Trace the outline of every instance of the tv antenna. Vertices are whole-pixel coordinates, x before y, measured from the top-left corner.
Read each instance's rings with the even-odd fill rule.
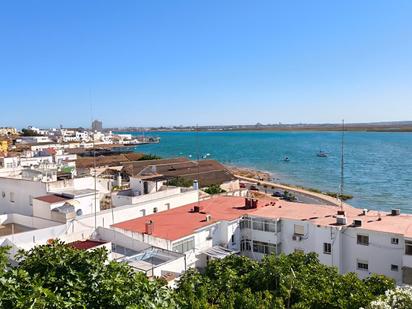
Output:
[[[345,124],[344,120],[342,120],[341,139],[341,155],[340,178],[340,195],[339,193],[340,207],[342,211],[343,209],[343,200],[344,180],[344,140]]]

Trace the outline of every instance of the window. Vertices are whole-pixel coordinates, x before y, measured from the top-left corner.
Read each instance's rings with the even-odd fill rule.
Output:
[[[297,235],[304,235],[304,226],[295,224],[294,227],[294,234]]]
[[[304,250],[303,249],[295,248],[294,251],[296,253],[304,254]]]
[[[33,206],[33,198],[30,194],[29,196],[29,205],[32,206]]]
[[[368,270],[368,262],[366,261],[357,261],[357,269],[362,270]]]
[[[270,232],[280,232],[280,223],[275,221],[270,220],[266,220],[258,218],[254,218],[246,217],[240,222],[240,228],[243,229],[248,229],[253,228],[251,229],[255,230]]]
[[[242,239],[241,242],[241,251],[251,251],[251,241],[248,239]]]
[[[405,254],[408,255],[412,255],[412,241],[409,240],[405,240]]]
[[[195,245],[194,244],[194,237],[192,237],[181,241],[179,241],[173,244],[172,251],[178,252],[180,253],[184,253],[190,250],[194,249]]]
[[[142,209],[139,211],[141,216],[145,216],[146,212],[145,209]]]
[[[157,213],[158,212],[158,208],[156,207],[153,208],[153,213]]]
[[[14,192],[10,192],[10,202],[14,203],[15,201],[14,196]]]
[[[324,243],[323,246],[323,253],[326,254],[331,254],[331,243]]]
[[[264,229],[264,225],[262,220],[257,219],[255,220],[256,219],[252,220],[253,224],[253,230],[258,230],[263,231]]]
[[[252,251],[258,253],[267,254],[276,253],[274,254],[279,254],[280,252],[280,248],[278,248],[278,245],[267,243],[266,242],[252,241],[248,239],[242,239],[240,245],[241,251]]]
[[[235,244],[235,237],[234,233],[231,237],[231,243],[234,244]]]
[[[398,245],[399,243],[399,238],[391,238],[391,244]]]
[[[391,271],[398,271],[399,268],[398,265],[392,264],[391,265]]]
[[[368,246],[369,244],[369,236],[367,235],[359,235],[358,233],[357,238],[357,244],[364,245]]]
[[[212,228],[208,230],[208,237],[207,235],[206,240],[211,240],[213,237],[213,231],[214,233],[213,228]]]
[[[170,210],[170,203],[166,203],[165,205],[167,210]]]
[[[253,252],[261,253],[265,254],[276,253],[276,245],[264,242],[257,241],[253,241]]]
[[[246,218],[248,217],[244,218],[243,218],[240,223],[240,229],[250,229],[251,227],[251,223],[250,218]]]

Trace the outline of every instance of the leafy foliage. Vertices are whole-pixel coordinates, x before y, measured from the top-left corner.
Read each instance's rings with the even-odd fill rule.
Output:
[[[341,276],[335,268],[321,264],[314,253],[307,254],[295,253],[288,256],[284,255],[277,256],[273,255],[267,256],[260,262],[254,261],[248,258],[234,255],[222,260],[210,261],[203,275],[193,270],[186,273],[180,281],[177,291],[181,306],[185,308],[289,308],[358,308],[368,304],[384,291],[394,287],[394,282],[386,277],[374,275],[368,279],[361,280],[353,272]]]
[[[167,185],[171,186],[182,187],[190,187],[193,185],[193,181],[192,180],[181,177],[177,177],[172,179],[167,182]]]
[[[153,154],[143,154],[143,156],[138,159],[138,161],[153,160],[158,160],[162,159],[161,157]]]
[[[58,241],[48,245],[38,246],[28,251],[21,251],[18,256],[19,265],[14,267],[7,264],[6,252],[8,248],[0,248],[0,308],[197,308],[320,308],[355,308],[366,307],[372,309],[391,308],[380,304],[393,304],[395,300],[399,308],[411,308],[411,292],[393,291],[394,282],[382,276],[373,275],[363,281],[352,273],[340,275],[336,268],[322,265],[315,254],[268,255],[260,262],[241,256],[233,255],[222,260],[212,260],[202,274],[193,269],[188,270],[181,278],[175,291],[168,289],[161,280],[150,281],[141,273],[136,273],[128,264],[108,261],[106,249],[98,249],[91,251],[76,250]]]
[[[30,129],[27,129],[23,128],[21,132],[21,136],[38,136],[39,134],[37,132]]]
[[[401,287],[403,288],[398,287],[395,289],[386,291],[385,294],[380,297],[367,306],[367,309],[389,309],[393,308],[402,309],[407,309],[412,308],[412,287],[408,286],[409,287]]]
[[[204,188],[204,192],[205,192],[212,195],[214,194],[218,194],[226,192],[226,191],[222,189],[219,185],[215,184],[213,184],[211,185],[205,189]]]
[[[50,245],[39,246],[29,251],[23,251],[18,254],[19,265],[1,274],[0,281],[0,308],[124,308],[132,305],[141,308],[168,308],[175,305],[170,290],[164,287],[162,283],[157,281],[149,281],[144,274],[134,272],[128,264],[112,261],[108,262],[106,249],[98,249],[91,251],[76,250],[60,242],[55,242]],[[4,257],[4,252],[0,257]]]

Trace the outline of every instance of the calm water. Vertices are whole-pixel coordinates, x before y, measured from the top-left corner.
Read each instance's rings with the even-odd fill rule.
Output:
[[[254,168],[271,172],[276,181],[316,188],[326,191],[339,191],[340,175],[340,150],[341,132],[202,132],[198,133],[176,132],[162,132],[154,135],[161,136],[161,143],[156,145],[146,145],[137,147],[137,151],[156,154],[163,157],[186,156],[192,155],[192,159],[196,157],[197,144],[201,156],[210,153],[210,158],[219,160],[223,163]],[[385,133],[345,132],[345,173],[344,192],[354,196],[350,203],[356,206],[364,208],[386,210],[396,207],[406,212],[412,212],[412,133]],[[326,158],[320,158],[315,155],[321,149],[330,155]],[[285,156],[290,158],[290,162],[283,162]]]

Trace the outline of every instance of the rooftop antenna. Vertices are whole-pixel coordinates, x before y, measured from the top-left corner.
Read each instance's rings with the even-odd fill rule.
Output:
[[[196,151],[197,169],[197,192],[198,190],[197,199],[197,206],[200,207],[200,199],[199,182],[200,173],[199,158],[199,128],[197,123],[196,125]]]
[[[341,157],[340,176],[340,192],[339,196],[340,202],[340,207],[342,211],[343,209],[343,200],[344,180],[344,139],[345,123],[343,119],[342,121],[341,140]]]
[[[95,139],[95,135],[93,131],[92,130],[93,138],[92,142],[93,148],[93,153],[94,177],[94,225],[95,231],[96,233],[97,225],[97,183],[96,162],[96,158]],[[93,111],[92,96],[92,92],[90,88],[89,91],[89,95],[91,114],[91,122],[93,122]]]

